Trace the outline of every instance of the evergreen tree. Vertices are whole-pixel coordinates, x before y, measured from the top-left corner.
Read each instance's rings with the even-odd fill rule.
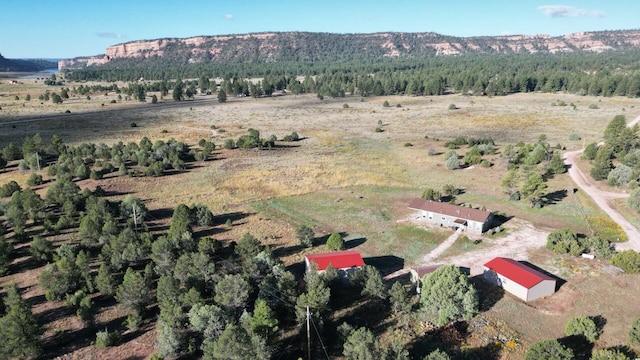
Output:
[[[0,276],[4,275],[7,270],[10,263],[10,254],[12,249],[12,245],[6,241],[4,235],[0,234]]]
[[[378,341],[372,332],[368,328],[362,327],[356,330],[350,335],[347,338],[344,344],[343,355],[350,360],[370,360],[383,358],[383,352]]]
[[[40,336],[42,335],[43,331],[29,307],[21,297],[16,286],[12,285],[7,289],[6,304],[7,310],[6,315],[0,318],[0,351],[0,358],[6,359],[13,358],[34,358],[40,355],[42,348]]]
[[[230,324],[225,329],[219,337],[214,341],[206,341],[203,345],[203,350],[204,354],[203,359],[208,360],[241,360],[245,359],[268,360],[271,354],[264,340],[257,336],[250,336],[245,329],[238,325]]]
[[[131,310],[134,316],[140,316],[145,307],[149,301],[149,290],[143,276],[139,273],[130,268],[127,268],[122,284],[117,289],[115,297],[118,302]]]
[[[598,147],[595,158],[593,162],[593,167],[590,171],[591,176],[596,180],[602,180],[607,178],[609,173],[613,167],[611,159],[612,155],[613,149],[610,145],[606,144]]]
[[[249,295],[250,288],[248,282],[243,279],[241,275],[236,274],[234,275],[225,275],[215,286],[215,294],[214,299],[217,304],[228,310],[234,310],[242,308],[246,305]]]
[[[427,320],[438,326],[460,319],[469,319],[477,313],[479,304],[477,292],[464,273],[457,267],[453,265],[443,266],[432,273],[425,276],[422,280],[421,309]]]
[[[549,170],[552,174],[556,175],[561,174],[566,172],[566,170],[564,162],[561,155],[557,150],[553,154],[551,159],[549,163]]]
[[[96,287],[101,294],[105,296],[110,296],[114,295],[117,285],[115,277],[105,262],[102,262],[98,270],[97,275],[95,279],[95,283]]]
[[[391,287],[389,292],[389,296],[391,304],[391,309],[394,314],[405,314],[411,312],[412,303],[409,296],[408,292],[400,281],[395,281]]]
[[[226,103],[227,101],[227,95],[225,90],[221,88],[217,95],[219,103]]]
[[[258,299],[255,304],[253,314],[249,320],[249,327],[252,332],[266,339],[270,339],[275,334],[278,329],[278,319],[263,299]]]
[[[184,233],[192,234],[191,221],[191,217],[190,210],[187,206],[183,204],[179,204],[174,210],[171,220],[171,223],[168,234],[169,238],[178,239],[182,237]]]
[[[544,199],[544,195],[546,194],[547,185],[544,180],[540,174],[535,172],[529,174],[526,180],[521,189],[521,193],[525,199],[529,201],[532,207],[541,205]]]

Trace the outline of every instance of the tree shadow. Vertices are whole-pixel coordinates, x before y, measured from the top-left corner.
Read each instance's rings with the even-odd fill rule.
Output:
[[[502,347],[497,343],[493,342],[483,346],[472,348],[466,348],[459,351],[455,359],[465,359],[473,360],[477,359],[490,360],[497,360],[501,359],[501,355]]]
[[[211,226],[213,227],[208,227],[202,230],[196,231],[193,232],[194,239],[195,238],[200,238],[210,236],[217,234],[221,234],[230,231],[230,229],[221,227],[215,227]]]
[[[216,226],[224,224],[230,219],[233,225],[241,225],[239,224],[235,224],[239,221],[245,218],[256,214],[257,213],[245,212],[233,212],[231,213],[227,213],[214,216],[213,221],[213,226]]]
[[[404,268],[405,261],[401,258],[396,256],[390,255],[386,255],[388,256],[368,257],[364,259],[365,264],[370,265],[375,267],[379,270],[382,277],[384,277],[401,269]]]
[[[489,310],[504,297],[505,292],[503,288],[495,285],[495,283],[490,283],[490,280],[488,280],[482,275],[477,275],[470,278],[471,283],[473,284],[477,291],[479,296],[479,311],[484,312]]]
[[[40,267],[46,265],[37,261],[29,254],[28,250],[22,250],[29,247],[23,247],[11,253],[12,257],[17,252],[23,256],[15,256],[21,260],[14,261],[9,265],[8,269],[7,274],[16,274],[27,271],[35,269]]]
[[[556,275],[549,272],[525,260],[524,260],[519,261],[519,262],[552,278],[556,280],[556,291],[557,291],[567,282],[565,279],[561,278]]]
[[[565,189],[561,189],[563,190],[559,190],[546,194],[546,199],[547,199],[545,203],[549,205],[553,205],[556,204],[561,201],[565,198],[567,197],[567,190]]]
[[[594,346],[594,344],[588,341],[584,335],[571,335],[558,339],[559,343],[568,348],[572,349],[574,356],[576,360],[586,360],[590,359]]]
[[[281,247],[273,250],[273,255],[278,258],[281,257],[286,257],[297,253],[306,248],[299,244],[296,245],[294,245],[285,247]]]
[[[158,220],[170,218],[172,217],[174,209],[172,208],[157,208],[159,209],[150,210],[147,212],[147,216],[152,219],[154,220]]]
[[[349,240],[345,242],[345,249],[349,250],[354,248],[365,243],[367,240],[366,238],[362,237],[361,238],[353,239]]]
[[[594,316],[590,316],[589,318],[595,323],[596,327],[596,331],[598,335],[598,337],[602,334],[605,326],[608,320],[601,315],[596,315]]]

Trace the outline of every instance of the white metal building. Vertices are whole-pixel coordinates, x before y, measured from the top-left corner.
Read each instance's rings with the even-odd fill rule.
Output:
[[[501,287],[506,291],[519,298],[525,301],[529,301],[554,294],[556,289],[556,279],[515,260],[508,258],[497,257],[492,260],[484,264],[484,269],[483,278],[490,283]]]

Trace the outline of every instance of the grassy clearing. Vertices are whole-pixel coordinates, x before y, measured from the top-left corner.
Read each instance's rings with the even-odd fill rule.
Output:
[[[449,235],[444,232],[437,232],[423,229],[415,226],[395,223],[400,215],[406,212],[404,200],[409,190],[397,188],[357,187],[351,189],[335,190],[305,195],[280,198],[268,201],[268,207],[278,209],[278,216],[286,215],[295,223],[299,218],[309,223],[320,224],[322,229],[327,232],[345,232],[347,241],[357,239],[358,249],[368,256],[392,255],[404,259],[406,264],[411,264],[417,261],[421,256],[434,248]]]

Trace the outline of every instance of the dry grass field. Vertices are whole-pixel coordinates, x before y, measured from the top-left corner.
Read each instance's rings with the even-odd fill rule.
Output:
[[[230,229],[215,236],[224,241],[236,240],[248,231],[271,246],[287,265],[301,262],[303,254],[295,238],[294,227],[303,224],[314,226],[319,237],[334,232],[346,233],[347,247],[355,247],[384,267],[386,261],[390,262],[389,269],[412,265],[450,234],[445,231],[424,229],[397,221],[408,216],[407,201],[429,187],[440,189],[447,183],[465,190],[456,201],[500,212],[551,230],[566,226],[582,233],[588,232],[585,216],[607,218],[587,197],[579,193],[558,200],[555,204],[532,210],[525,202],[509,202],[499,183],[507,168],[499,153],[488,157],[494,165],[490,168],[472,167],[448,172],[444,165],[445,142],[457,136],[494,138],[498,146],[520,142],[534,142],[544,133],[552,145],[558,143],[572,150],[599,139],[609,121],[617,114],[628,114],[629,119],[640,114],[637,99],[588,97],[563,94],[521,94],[502,97],[471,97],[456,95],[425,97],[346,98],[318,100],[313,94],[267,98],[230,98],[228,103],[220,104],[211,96],[175,104],[169,100],[156,105],[117,100],[115,93],[75,96],[59,105],[37,100],[45,90],[60,91],[33,79],[19,79],[22,84],[12,85],[0,79],[0,146],[19,141],[25,136],[39,133],[46,139],[55,133],[70,145],[83,142],[108,143],[138,141],[144,136],[154,140],[173,138],[195,146],[201,138],[210,139],[215,126],[215,159],[194,165],[189,171],[157,178],[137,178],[110,176],[98,181],[86,180],[78,183],[82,187],[102,186],[105,190],[132,193],[144,200],[149,210],[170,209],[179,203],[207,205],[224,222],[225,217],[241,216]],[[521,346],[549,337],[562,337],[565,321],[575,315],[601,315],[608,320],[597,348],[627,343],[626,334],[631,318],[640,315],[633,304],[640,288],[639,276],[603,274],[599,262],[561,257],[543,250],[530,254],[530,261],[567,280],[556,297],[526,305],[505,295],[488,311],[488,315],[502,320],[522,337]],[[279,142],[274,150],[225,150],[220,147],[225,139],[246,134],[249,128],[257,129],[264,138],[274,134],[279,139],[295,130],[303,139],[292,143]],[[0,285],[16,279],[23,287],[37,284],[37,269],[18,276],[4,277]],[[549,180],[549,193],[574,187],[566,174]],[[6,170],[0,173],[0,185],[14,179],[24,186],[28,173]],[[473,250],[484,244],[458,244],[451,249],[450,255]],[[48,326],[49,333],[74,326],[70,320]],[[625,209],[625,217],[639,226],[637,215]],[[557,99],[576,106],[551,106]],[[522,348],[505,357],[522,358]],[[584,141],[569,141],[569,134],[578,134]],[[109,321],[111,314],[101,314],[99,320]],[[435,149],[440,155],[428,156],[429,149]],[[379,121],[383,123],[381,132],[374,131]],[[448,110],[449,104],[456,104],[458,110]],[[36,313],[49,311],[45,308],[35,308]],[[467,149],[463,146],[458,152],[462,156]],[[24,101],[26,94],[31,94],[31,101]],[[382,107],[386,99],[391,107]],[[42,295],[33,289],[32,296]],[[69,89],[80,84],[68,84]]]

